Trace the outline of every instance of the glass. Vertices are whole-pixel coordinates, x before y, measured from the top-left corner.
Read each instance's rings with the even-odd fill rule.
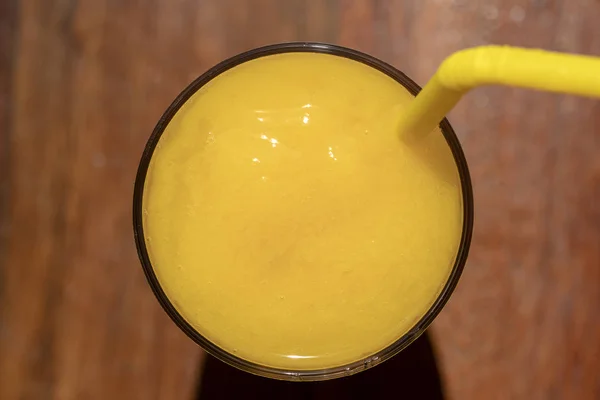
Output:
[[[233,57],[216,65],[194,81],[179,95],[162,116],[149,139],[142,155],[136,178],[133,201],[133,224],[136,246],[143,269],[150,286],[162,307],[180,329],[209,353],[224,362],[245,371],[261,376],[283,380],[298,381],[318,381],[351,375],[372,367],[392,357],[408,346],[424,332],[445,305],[457,284],[466,261],[471,240],[473,221],[473,198],[470,177],[466,161],[459,142],[449,122],[445,118],[439,125],[453,156],[460,176],[463,210],[463,227],[459,247],[454,265],[446,284],[433,304],[421,319],[405,334],[393,343],[377,353],[356,362],[333,368],[313,370],[291,370],[268,367],[250,362],[220,348],[196,331],[179,313],[162,290],[151,263],[144,238],[142,201],[145,180],[153,152],[164,130],[179,109],[196,91],[220,74],[240,64],[257,58],[276,54],[294,52],[311,52],[329,54],[345,57],[362,63],[378,70],[389,76],[406,88],[414,96],[422,89],[405,75],[391,66],[369,55],[350,49],[328,44],[302,42],[271,45],[251,50]]]

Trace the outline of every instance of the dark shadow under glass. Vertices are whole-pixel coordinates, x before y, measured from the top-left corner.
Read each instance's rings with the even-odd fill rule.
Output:
[[[270,379],[250,374],[228,365],[209,355],[204,363],[198,391],[198,400],[224,399],[284,399],[288,400],[375,399],[415,398],[430,400],[443,400],[443,386],[435,360],[434,350],[427,334],[423,334],[402,352],[376,368],[345,378],[316,382],[306,382],[301,384]]]

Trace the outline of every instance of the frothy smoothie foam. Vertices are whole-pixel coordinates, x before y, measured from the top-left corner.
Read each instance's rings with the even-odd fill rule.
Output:
[[[143,191],[143,228],[149,259],[163,291],[179,313],[196,331],[222,349],[248,361],[273,368],[304,370],[335,367],[356,361],[382,350],[410,330],[431,307],[449,278],[459,249],[463,227],[463,208],[460,178],[453,155],[442,134],[432,135],[417,154],[397,137],[398,116],[413,96],[399,83],[378,70],[348,58],[318,53],[285,53],[253,59],[224,72],[202,87],[180,108],[163,133],[152,156]],[[424,156],[434,161],[436,168],[423,161]]]

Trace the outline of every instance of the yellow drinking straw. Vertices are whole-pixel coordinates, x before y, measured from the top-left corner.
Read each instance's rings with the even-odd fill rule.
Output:
[[[401,117],[400,130],[402,137],[406,139],[416,138],[432,131],[467,91],[477,86],[498,84],[593,97],[600,97],[600,58],[595,57],[505,46],[482,46],[456,52],[444,60],[435,74]]]

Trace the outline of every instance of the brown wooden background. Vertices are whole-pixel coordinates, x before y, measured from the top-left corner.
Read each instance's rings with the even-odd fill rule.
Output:
[[[491,43],[504,43],[600,55],[600,2],[596,0],[395,0],[364,1],[236,0],[0,0],[0,399],[189,399],[195,389],[201,351],[167,319],[146,284],[133,245],[130,213],[134,171],[145,142],[163,110],[186,84],[222,58],[267,43],[295,40],[327,41],[360,49],[390,62],[423,84],[445,56],[462,47]],[[502,88],[482,88],[470,94],[449,117],[464,145],[475,185],[476,221],[471,256],[457,292],[432,328],[448,393],[454,399],[599,399],[600,391],[600,101]]]

